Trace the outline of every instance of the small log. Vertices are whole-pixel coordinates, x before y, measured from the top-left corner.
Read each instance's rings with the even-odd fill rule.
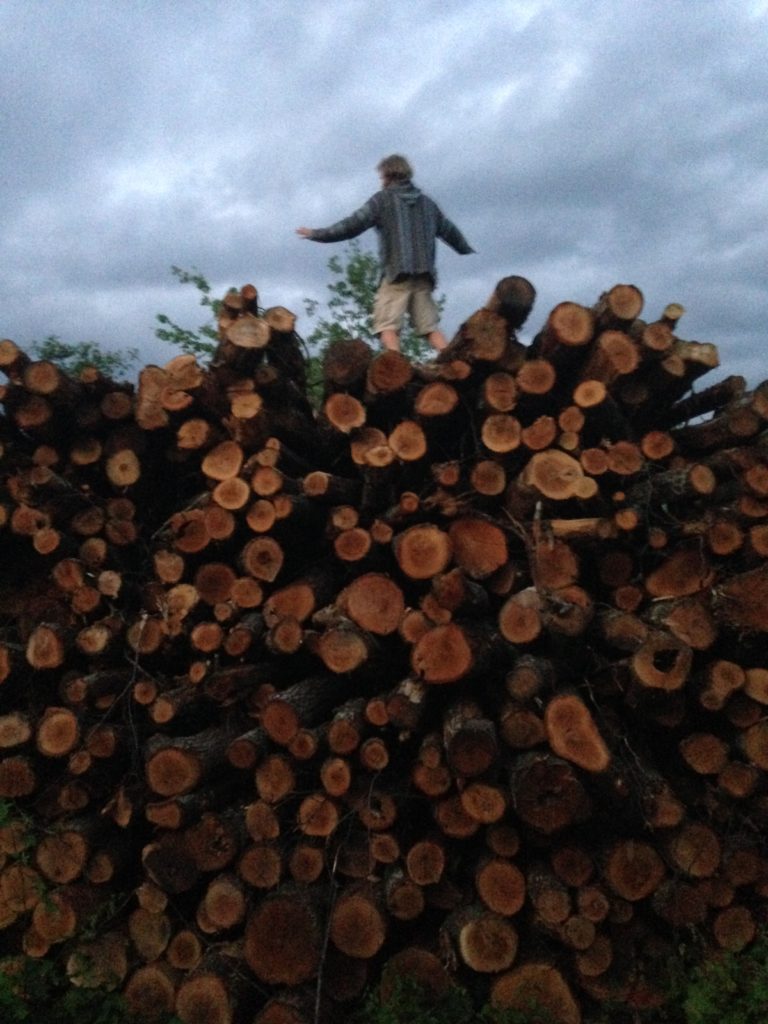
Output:
[[[513,857],[520,850],[521,840],[518,831],[507,822],[502,821],[491,825],[485,833],[486,844],[492,852],[500,857]]]
[[[330,940],[339,951],[354,958],[369,959],[380,950],[386,938],[387,922],[382,909],[379,895],[366,884],[353,884],[341,892],[330,913],[329,930]]]
[[[702,926],[707,918],[708,908],[701,890],[696,884],[678,878],[664,880],[653,893],[652,903],[655,913],[674,928]]]
[[[424,886],[437,883],[442,876],[446,866],[446,856],[443,843],[439,839],[425,838],[412,845],[405,855],[405,865],[408,875],[417,885]]]
[[[709,650],[717,639],[717,627],[707,601],[695,595],[690,597],[675,598],[670,600],[655,600],[646,617],[652,626],[662,626],[679,640],[695,650]]]
[[[447,761],[453,771],[464,777],[473,777],[484,774],[495,761],[499,753],[497,733],[494,723],[483,716],[479,706],[470,702],[460,702],[452,707],[446,715],[443,727],[443,740]]]
[[[246,847],[243,851],[237,863],[237,874],[247,885],[259,890],[273,890],[278,886],[283,870],[283,859],[279,849],[273,843],[265,842],[258,842]]]
[[[606,919],[611,911],[611,900],[604,888],[596,884],[579,886],[576,896],[576,905],[579,912],[586,919],[596,924]]]
[[[471,905],[449,915],[441,930],[447,941],[454,945],[461,961],[473,971],[483,974],[495,974],[510,968],[516,957],[518,948],[518,935],[516,929],[505,917],[490,912],[482,905]]]
[[[413,420],[403,420],[392,430],[387,439],[387,444],[397,458],[404,462],[415,462],[424,457],[428,450],[427,439],[421,426]]]
[[[496,524],[480,517],[461,517],[452,522],[448,532],[456,564],[472,579],[485,579],[508,562],[508,546],[505,532]]]
[[[717,736],[710,733],[693,733],[683,738],[678,744],[678,748],[684,761],[696,774],[707,775],[718,775],[726,766],[728,762],[729,748],[728,744]]]
[[[323,407],[323,414],[328,423],[336,430],[344,434],[348,434],[364,425],[366,421],[366,410],[362,403],[351,395],[341,392],[337,392],[327,398]]]
[[[395,632],[403,614],[405,606],[402,590],[390,577],[379,573],[365,573],[355,579],[338,595],[337,604],[340,610],[362,629],[376,635],[388,635]]]
[[[552,446],[558,437],[557,423],[554,418],[548,415],[544,415],[539,417],[521,431],[521,441],[523,446],[532,451],[541,451]],[[564,447],[561,437],[559,447]],[[574,447],[578,444],[577,440]]]
[[[18,711],[13,711],[0,717],[0,750],[8,750],[26,743],[33,737],[33,725],[28,715]]]
[[[76,716],[70,709],[50,706],[45,709],[35,728],[35,744],[39,753],[45,757],[60,757],[71,752],[80,740],[80,727]]]
[[[382,969],[380,996],[382,1002],[387,1002],[403,979],[412,980],[432,999],[439,999],[449,992],[453,983],[441,959],[434,953],[425,948],[414,946],[405,946],[387,960]]]
[[[544,744],[547,739],[547,731],[542,717],[534,710],[521,703],[513,701],[505,704],[499,714],[499,733],[505,744],[515,750],[525,750]]]
[[[400,868],[396,868],[387,874],[385,885],[385,901],[388,912],[397,920],[406,921],[414,920],[422,914],[426,906],[426,902],[423,888],[409,877]]]
[[[689,647],[670,634],[659,631],[650,631],[630,660],[632,675],[642,687],[670,692],[681,689],[688,678],[694,653]]]
[[[32,632],[26,644],[26,660],[33,668],[41,670],[59,668],[64,662],[66,654],[66,640],[64,632],[61,627],[54,623],[48,624],[43,623],[37,626]]]
[[[287,859],[287,867],[292,879],[297,883],[305,885],[317,881],[324,871],[326,866],[324,849],[325,843],[319,840],[309,839],[297,841]]]
[[[640,354],[636,345],[628,335],[618,330],[604,330],[597,337],[590,350],[589,356],[581,371],[582,379],[599,381],[610,387],[619,376],[628,374],[636,370],[640,362]]]
[[[457,335],[439,356],[438,361],[442,363],[458,359],[470,362],[481,361],[493,363],[501,359],[507,348],[509,328],[507,321],[501,314],[486,307],[475,312],[461,326]]]
[[[484,459],[475,463],[470,472],[469,480],[472,487],[477,493],[488,497],[497,496],[503,493],[507,485],[507,478],[505,469],[500,463],[494,460]]]
[[[44,837],[35,847],[34,862],[41,875],[51,882],[60,885],[71,883],[83,874],[89,856],[96,840],[96,829],[90,823],[82,821],[69,826],[57,829]]]
[[[257,580],[270,583],[275,581],[283,566],[284,560],[284,553],[280,544],[273,537],[261,536],[249,541],[241,551],[240,560],[244,571]]]
[[[80,942],[67,958],[65,970],[70,983],[78,988],[100,989],[106,991],[112,991],[122,986],[128,972],[128,961],[124,936],[114,932],[106,932],[95,942]]]
[[[321,634],[313,648],[328,670],[336,674],[345,674],[353,672],[367,662],[373,653],[374,647],[372,639],[352,623],[347,621],[331,628]]]
[[[395,537],[393,543],[394,554],[401,569],[411,579],[429,579],[446,568],[452,555],[452,545],[448,534],[431,524],[424,524],[410,527]]]
[[[515,377],[509,372],[499,371],[488,375],[482,385],[483,404],[496,412],[509,413],[515,408],[518,400],[518,390]]]
[[[501,634],[511,644],[527,644],[535,640],[541,633],[543,626],[541,613],[543,605],[540,593],[536,587],[529,587],[511,595],[505,602],[499,612],[498,623]]]
[[[230,729],[214,726],[194,736],[174,738],[159,736],[153,738],[146,746],[145,776],[152,791],[166,797],[190,792],[226,762],[226,750],[233,736]]]
[[[322,787],[329,796],[339,798],[349,791],[352,781],[352,769],[350,764],[345,758],[334,756],[325,759],[320,767],[319,776]]]
[[[339,824],[340,814],[337,803],[325,793],[313,793],[303,799],[299,806],[296,817],[297,826],[304,835],[312,837],[327,837],[332,834]]]
[[[258,764],[255,773],[255,783],[259,798],[270,804],[276,804],[287,797],[295,788],[296,776],[293,760],[282,754],[270,754]]]
[[[633,285],[625,284],[617,284],[602,294],[593,308],[596,318],[601,326],[630,323],[639,317],[644,304],[644,298],[640,289]]]
[[[586,819],[591,811],[591,803],[583,786],[567,762],[549,755],[523,754],[510,770],[510,787],[514,804],[518,814],[524,822],[544,834],[551,835],[567,826]]]
[[[583,470],[579,462],[564,452],[554,449],[535,453],[521,474],[521,482],[537,491],[546,498],[561,501],[579,495],[579,483],[584,475]]]
[[[525,278],[518,275],[509,275],[498,281],[493,292],[485,304],[485,308],[504,317],[511,328],[516,329],[525,322],[533,306],[536,294],[534,286]]]
[[[644,899],[656,891],[666,873],[664,863],[656,850],[646,842],[630,839],[617,842],[608,852],[603,870],[603,877],[610,888],[621,898],[630,902],[636,902]]]
[[[493,640],[488,631],[472,629],[469,625],[462,626],[454,621],[428,630],[414,645],[411,656],[411,666],[415,675],[426,683],[439,685],[453,683],[474,671],[478,671],[489,655]]]
[[[261,725],[267,736],[275,742],[285,746],[293,739],[300,728],[313,726],[317,724],[348,695],[348,683],[344,680],[336,680],[326,677],[309,677],[275,694],[268,699],[261,715]]]
[[[418,416],[430,419],[443,416],[447,416],[457,408],[459,401],[459,395],[455,387],[445,381],[434,381],[424,386],[415,397],[413,407],[414,413]]]
[[[518,390],[527,396],[539,396],[547,394],[554,388],[557,377],[556,369],[549,360],[537,358],[526,360],[516,373],[516,381]]]
[[[249,913],[245,928],[244,955],[247,964],[260,980],[269,984],[294,986],[314,978],[319,966],[322,936],[318,914],[311,902],[303,898],[300,891],[288,887],[267,896]]]
[[[613,945],[609,936],[598,933],[593,942],[587,949],[579,951],[574,958],[577,973],[583,978],[589,979],[598,977],[608,971],[613,961],[614,955]]]
[[[574,763],[586,771],[598,773],[606,770],[611,762],[611,755],[607,745],[601,735],[588,708],[577,694],[558,694],[549,701],[544,711],[544,719],[549,745],[555,754]]]
[[[17,799],[21,797],[30,795],[37,788],[38,778],[34,766],[29,758],[19,755],[11,755],[3,758],[0,762],[0,796],[7,799]]]
[[[506,812],[508,801],[507,793],[502,786],[497,784],[475,780],[467,784],[462,790],[460,796],[462,806],[468,815],[482,824],[487,825],[501,820]]]
[[[734,575],[718,584],[714,593],[713,608],[717,621],[722,622],[741,630],[768,631],[768,620],[766,600],[768,596],[768,569],[762,566],[755,569]]]
[[[514,416],[508,413],[498,412],[486,416],[481,426],[481,436],[482,442],[486,449],[494,454],[501,455],[507,454],[515,450],[520,446],[522,439],[522,427],[520,421]]]
[[[0,344],[0,369],[12,382],[21,382],[23,372],[31,362],[30,357],[10,339],[1,339]]]
[[[757,932],[757,926],[752,911],[746,906],[739,905],[723,909],[715,918],[712,924],[712,929],[715,940],[720,948],[729,952],[738,953],[745,949],[753,940]]]
[[[169,917],[163,912],[155,913],[139,906],[128,917],[128,931],[134,948],[143,961],[150,962],[156,960],[161,956],[167,946],[171,933],[171,923]]]
[[[177,978],[172,968],[161,961],[153,964],[143,964],[132,971],[122,990],[129,1011],[140,1019],[150,1021],[173,1012],[175,1002]]]
[[[582,1017],[579,1006],[566,980],[557,968],[547,963],[530,962],[501,974],[493,981],[490,991],[490,1001],[493,1007],[505,1010],[546,1015],[546,1019],[554,1024],[581,1024]]]
[[[545,692],[553,686],[555,681],[555,669],[553,664],[546,659],[532,654],[521,654],[507,674],[505,680],[505,686],[508,694],[515,700],[524,701]]]
[[[475,888],[480,899],[491,911],[508,916],[512,916],[520,911],[525,904],[527,892],[526,879],[519,867],[507,856],[483,857],[475,869],[474,878]]]
[[[717,383],[694,394],[688,395],[667,409],[661,411],[661,423],[667,428],[673,427],[712,411],[718,411],[729,403],[742,397],[746,389],[746,381],[744,377],[732,375]]]
[[[715,832],[706,824],[698,822],[685,822],[676,829],[667,841],[667,852],[673,868],[693,878],[703,878],[712,877],[720,866],[722,855],[721,844]]]
[[[749,726],[743,734],[741,742],[744,753],[751,764],[763,770],[768,766],[768,720],[761,719]]]
[[[745,672],[738,664],[721,659],[709,664],[704,671],[704,684],[699,697],[700,702],[707,710],[716,711],[722,709],[735,691],[743,689],[747,696],[761,703],[759,689],[753,686],[747,688],[748,672],[752,672],[752,679],[761,678],[761,670],[749,670]],[[698,755],[693,751],[693,759],[703,767],[706,757],[704,750],[709,749],[711,757],[714,757],[715,747],[705,742]]]
[[[186,1024],[202,1019],[211,1024],[233,1024],[242,992],[242,984],[231,978],[231,964],[228,958],[215,953],[208,953],[192,972],[181,981],[176,994],[175,1005],[176,1015]]]
[[[556,360],[562,363],[564,354],[562,350],[582,350],[592,341],[595,325],[594,315],[591,310],[577,303],[568,301],[557,304],[549,314],[545,326],[534,340],[532,347],[537,357]]]
[[[267,1000],[253,1019],[253,1024],[312,1024],[315,1000],[311,991],[303,986],[294,991],[289,990],[272,996]],[[330,995],[330,991],[325,994]]]

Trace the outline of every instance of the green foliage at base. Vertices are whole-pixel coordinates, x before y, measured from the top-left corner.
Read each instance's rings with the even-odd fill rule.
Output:
[[[500,1009],[487,1004],[479,1009],[475,1008],[470,993],[460,985],[451,985],[443,994],[436,994],[421,987],[410,978],[397,978],[385,1000],[378,989],[371,992],[353,1018],[353,1024],[549,1024],[546,1011],[538,1011],[535,1006],[525,1010]]]
[[[0,1020],[5,1024],[137,1024],[136,1018],[130,1013],[124,1000],[119,994],[98,989],[78,988],[71,986],[63,971],[56,962],[48,959],[8,958],[0,962]],[[179,1024],[178,1017],[160,1020],[156,1024]]]
[[[36,958],[19,954],[0,958],[0,1024],[138,1024],[121,995],[101,987],[87,987],[88,963],[83,960],[78,963],[78,972],[86,984],[74,986],[65,967],[74,943],[96,940],[107,930],[124,905],[128,895],[114,892],[104,899],[95,911],[83,921],[73,942],[52,948],[46,957]],[[0,799],[0,828],[22,826],[16,841],[16,852],[8,856],[11,863],[27,864],[38,839],[34,821],[11,801]],[[179,1024],[177,1017],[158,1019],[157,1024]],[[43,901],[47,899],[47,888],[41,879],[40,894]]]
[[[631,1010],[621,1006],[607,1007],[596,1016],[586,1017],[584,1024],[764,1024],[768,1017],[768,937],[762,936],[749,950],[710,959],[690,971],[681,991],[673,995],[666,1007],[649,1010]],[[73,988],[58,960],[48,958],[39,960],[20,956],[0,959],[0,1021],[4,1024],[139,1024],[119,994],[102,989]],[[379,989],[372,990],[351,1019],[351,1024],[552,1024],[548,1011],[532,1006],[527,1009],[501,1009],[486,1005],[477,1010],[467,989],[455,984],[440,995],[428,992],[409,979],[399,979],[383,1001]],[[176,1017],[162,1017],[155,1024],[181,1024]]]
[[[711,956],[694,966],[686,965],[691,951],[685,948],[669,967],[669,1000],[664,1006],[647,1009],[630,1008],[621,1003],[606,1005],[584,1018],[584,1024],[765,1024],[768,1019],[768,933],[764,933],[744,952]],[[468,991],[457,984],[438,997],[406,979],[398,979],[385,1001],[378,989],[371,992],[353,1018],[352,1024],[552,1024],[549,1012],[535,1006],[522,1010],[506,1010],[486,1005],[477,1010]]]
[[[693,970],[683,1002],[686,1024],[764,1024],[768,1019],[768,936],[764,935],[748,949],[740,953],[729,953],[715,959],[708,960]]]

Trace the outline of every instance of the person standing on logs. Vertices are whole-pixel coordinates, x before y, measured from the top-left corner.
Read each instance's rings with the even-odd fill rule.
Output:
[[[446,347],[447,341],[439,326],[439,311],[433,297],[436,280],[435,239],[440,238],[458,253],[464,255],[474,252],[460,231],[442,212],[435,202],[412,183],[413,168],[403,156],[395,154],[381,160],[377,167],[383,186],[365,204],[348,217],[326,228],[313,229],[301,227],[296,230],[301,237],[320,242],[334,242],[354,238],[373,226],[378,231],[382,278],[375,298],[373,312],[373,329],[386,349],[399,350],[401,326],[406,312],[416,333],[425,338],[437,352]]]

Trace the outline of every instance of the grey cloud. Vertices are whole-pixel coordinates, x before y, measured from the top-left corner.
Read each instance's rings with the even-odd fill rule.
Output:
[[[6,145],[0,153],[0,284],[1,332],[23,343],[50,332],[136,346],[160,359],[152,333],[154,313],[163,310],[192,325],[199,316],[195,295],[173,282],[170,265],[195,266],[222,288],[251,278],[273,302],[300,307],[302,297],[326,298],[327,260],[334,250],[297,240],[294,227],[329,223],[354,209],[377,187],[374,165],[387,151],[404,151],[414,160],[417,180],[464,230],[479,254],[463,259],[445,249],[440,253],[440,287],[447,295],[445,326],[452,331],[506,272],[527,273],[540,295],[526,331],[533,332],[558,300],[592,301],[614,282],[630,279],[643,288],[650,311],[676,299],[689,307],[680,329],[723,346],[725,373],[745,365],[754,380],[768,375],[761,366],[768,234],[764,226],[768,181],[764,144],[768,89],[765,47],[768,18],[752,16],[750,3],[686,2],[512,2],[443,0],[414,5],[395,0],[384,8],[361,1],[312,0],[287,8],[262,2],[210,0],[189,7],[165,0],[107,7],[82,0],[48,0],[46,20],[22,0],[8,0],[0,10],[0,53],[9,72],[0,107]]]

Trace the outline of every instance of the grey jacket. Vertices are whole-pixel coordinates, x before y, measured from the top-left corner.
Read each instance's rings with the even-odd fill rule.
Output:
[[[439,237],[459,254],[468,254],[474,252],[460,231],[441,211],[435,202],[410,182],[389,185],[376,193],[361,207],[351,215],[326,228],[312,230],[310,237],[319,242],[333,242],[354,238],[373,226],[379,234],[379,255],[383,276],[388,282],[404,275],[429,274],[434,285],[437,279],[436,271],[435,240]]]

